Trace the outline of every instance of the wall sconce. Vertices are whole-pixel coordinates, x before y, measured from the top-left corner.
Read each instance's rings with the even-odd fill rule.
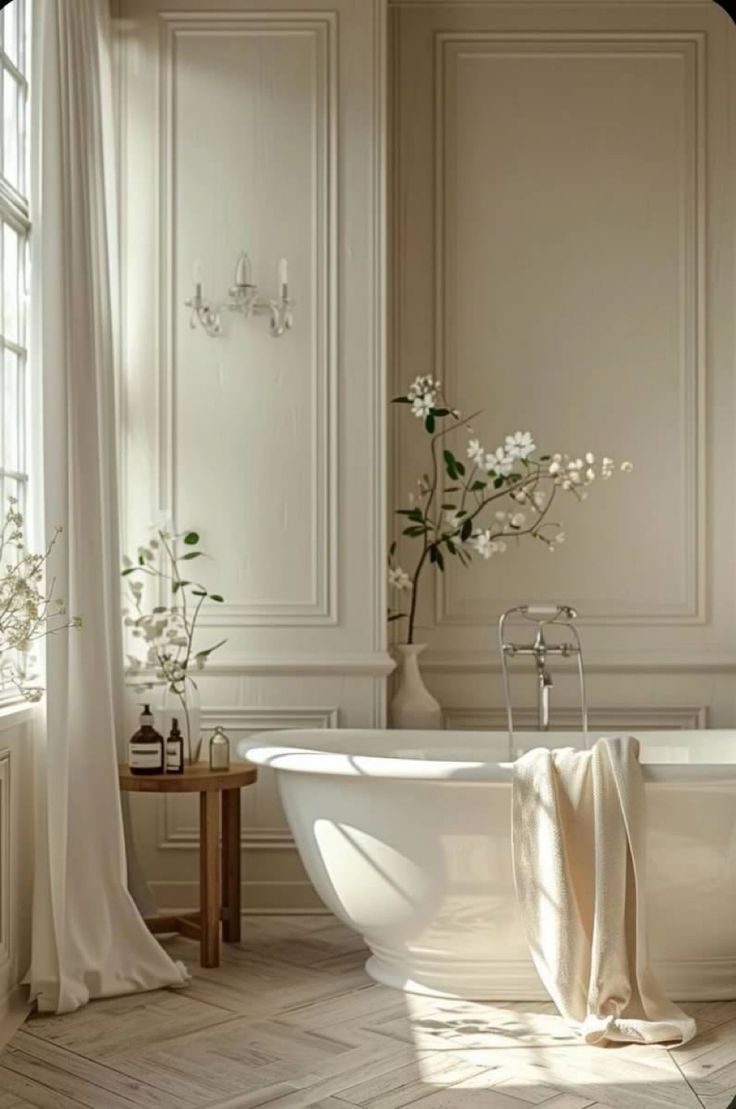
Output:
[[[190,326],[193,330],[198,324],[211,337],[222,335],[222,315],[224,311],[237,312],[247,318],[254,315],[268,315],[270,319],[270,330],[272,337],[279,338],[293,326],[293,301],[289,298],[288,283],[288,264],[286,258],[280,258],[278,265],[278,296],[273,298],[262,297],[252,279],[251,263],[247,254],[241,252],[236,264],[233,285],[229,288],[227,300],[213,304],[202,295],[201,264],[196,263],[194,269],[195,290],[193,296],[184,303],[191,308]]]

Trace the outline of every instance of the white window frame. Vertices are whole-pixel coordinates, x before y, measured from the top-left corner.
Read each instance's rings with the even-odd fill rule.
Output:
[[[0,508],[4,517],[10,495],[16,496],[22,513],[27,512],[29,477],[28,436],[29,405],[28,342],[29,237],[31,228],[29,212],[29,120],[30,14],[31,0],[11,0],[0,12]],[[17,236],[17,265],[15,269],[17,317],[12,338],[6,323],[6,291],[9,275],[6,271],[6,226],[10,236]],[[14,146],[16,174],[12,181],[6,177],[6,152]],[[0,703],[17,699],[17,691],[0,683]],[[16,366],[14,389],[10,390],[10,361]],[[8,111],[10,89],[16,99],[16,111]],[[14,458],[9,457],[10,432],[15,445]],[[9,33],[15,28],[15,43],[9,42]],[[15,129],[14,133],[7,128],[9,120]]]

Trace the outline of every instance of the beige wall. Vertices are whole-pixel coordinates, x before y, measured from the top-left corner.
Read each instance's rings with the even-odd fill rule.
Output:
[[[536,543],[466,571],[456,565],[421,598],[421,637],[429,642],[425,670],[452,723],[483,727],[503,723],[494,623],[502,609],[525,600],[572,602],[584,616],[583,638],[592,672],[590,693],[601,726],[736,724],[736,575],[734,571],[734,174],[733,105],[734,27],[716,3],[415,3],[392,4],[394,317],[392,359],[395,392],[419,373],[434,373],[464,411],[485,410],[475,425],[489,448],[510,431],[529,428],[549,450],[596,451],[634,460],[637,473],[593,490],[589,502],[563,511],[567,545],[553,556]],[[404,498],[422,468],[423,433],[403,409],[394,429],[394,494]],[[554,692],[559,705],[574,704],[573,683],[564,677]],[[528,706],[534,701],[531,678],[516,689]]]
[[[196,527],[211,558],[203,574],[227,601],[205,613],[206,635],[228,640],[200,684],[206,729],[222,724],[234,741],[260,728],[378,725],[383,719],[385,672],[384,586],[383,203],[383,80],[384,14],[379,1],[275,4],[182,0],[173,7],[159,0],[120,0],[118,17],[123,266],[123,417],[125,528],[128,543],[139,542],[149,521],[173,513],[179,527]],[[300,866],[270,775],[244,797],[245,902],[249,910],[310,908],[318,904]],[[247,250],[265,294],[275,293],[277,260],[286,254],[296,306],[294,330],[280,341],[270,338],[266,319],[226,318],[226,335],[216,340],[190,328],[184,301],[191,293],[193,263],[201,259],[206,294],[224,297],[240,250]],[[188,798],[138,799],[133,812],[142,861],[162,907],[196,903],[197,808]]]
[[[455,726],[498,726],[501,700],[493,624],[499,610],[518,600],[564,599],[582,610],[595,721],[602,726],[692,727],[736,723],[736,577],[734,570],[733,150],[728,118],[733,27],[716,3],[391,3],[389,54],[385,65],[381,0],[289,4],[180,0],[173,15],[162,0],[118,0],[123,270],[123,425],[126,535],[134,543],[162,512],[202,532],[226,606],[207,615],[208,632],[229,639],[201,686],[206,725],[222,724],[234,738],[265,727],[379,725],[384,715],[385,656],[382,334],[384,79],[391,83],[392,391],[420,372],[436,372],[467,410],[484,407],[487,445],[516,427],[532,428],[540,442],[631,457],[637,474],[595,490],[588,504],[564,514],[569,543],[553,559],[540,548],[450,575],[422,598],[428,679]],[[257,280],[272,285],[277,257],[288,254],[297,306],[294,333],[273,342],[263,321],[227,320],[227,336],[214,341],[187,326],[192,263],[201,258],[206,288],[225,292],[239,249],[250,251]],[[319,907],[293,847],[271,779],[266,774],[244,802],[245,900],[250,911]],[[161,906],[188,906],[196,900],[196,811],[186,800],[134,799],[140,852]],[[391,429],[392,487],[405,494],[422,465],[415,424]],[[554,691],[569,723],[574,686],[563,676]]]

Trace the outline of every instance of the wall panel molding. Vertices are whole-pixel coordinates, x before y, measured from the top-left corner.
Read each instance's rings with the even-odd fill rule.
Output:
[[[707,727],[708,707],[703,705],[682,705],[662,706],[641,705],[628,707],[614,706],[596,708],[589,711],[589,724],[592,729],[609,729],[613,731],[662,729],[669,730],[699,730]],[[500,707],[484,708],[447,707],[445,711],[446,728],[451,728],[487,731],[506,731],[507,724],[506,710]],[[580,709],[560,706],[552,710],[553,728],[578,728],[580,724]],[[516,729],[535,730],[537,718],[536,710],[532,708],[522,708],[514,710],[514,725]]]
[[[337,73],[338,63],[337,12],[292,11],[159,12],[160,112],[158,142],[160,168],[159,257],[158,464],[159,511],[177,518],[176,457],[177,439],[175,404],[176,378],[176,317],[184,309],[171,295],[177,287],[174,272],[177,153],[175,139],[177,46],[183,38],[222,36],[285,36],[301,38],[311,53],[316,82],[312,148],[315,207],[312,215],[316,254],[312,275],[314,311],[311,323],[314,337],[310,360],[311,390],[315,406],[315,425],[311,430],[311,503],[309,507],[313,530],[310,594],[299,600],[237,600],[202,606],[201,625],[217,627],[315,627],[338,624],[338,552],[337,513],[338,435],[337,424],[338,295],[339,267],[337,247],[338,187]]]
[[[640,674],[673,674],[684,673],[727,674],[736,673],[736,655],[729,652],[715,652],[677,651],[666,652],[648,651],[612,652],[585,650],[585,664],[586,672],[612,675],[621,673]],[[427,673],[444,674],[501,674],[501,665],[497,653],[459,651],[430,653],[422,658],[422,670]],[[573,676],[575,671],[570,667],[567,672]],[[566,667],[563,662],[560,671],[565,672]]]
[[[289,729],[318,729],[338,727],[339,711],[338,707],[265,707],[243,708],[227,706],[202,708],[201,717],[202,733],[208,733],[217,726],[222,727],[231,740],[231,758],[236,758],[235,747],[239,739],[248,734]],[[166,794],[159,798],[161,818],[158,847],[163,850],[199,850],[199,824],[190,822],[196,811],[190,797]],[[245,817],[241,832],[241,849],[271,850],[296,849],[290,832],[285,822],[265,826],[249,823],[249,813],[255,804],[255,791],[273,786],[273,773],[260,767],[258,784],[242,790],[242,800]],[[275,790],[271,787],[265,808],[270,815],[275,815],[274,803]]]
[[[680,598],[672,603],[633,605],[628,601],[602,598],[584,603],[573,596],[565,599],[586,614],[579,622],[599,626],[640,627],[705,625],[708,620],[706,577],[707,549],[705,426],[706,365],[706,95],[706,34],[702,31],[635,30],[535,31],[445,30],[434,32],[435,137],[434,142],[435,209],[434,216],[435,377],[449,384],[448,395],[458,396],[457,370],[448,350],[448,270],[446,262],[448,180],[456,181],[461,167],[448,164],[448,99],[460,66],[467,63],[555,58],[583,58],[630,59],[673,58],[682,63],[684,163],[680,237],[680,284],[684,304],[678,376],[684,433],[683,487],[679,493],[686,510],[681,540],[686,554]],[[436,574],[434,602],[436,626],[472,627],[489,625],[505,608],[526,602],[528,597],[481,595],[452,599],[452,587],[460,574]]]

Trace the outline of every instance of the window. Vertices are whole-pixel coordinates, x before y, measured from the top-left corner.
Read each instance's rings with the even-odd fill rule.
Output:
[[[28,194],[28,106],[29,30],[30,0],[10,0],[0,14],[0,119],[2,123],[2,141],[0,145],[0,338],[0,500],[4,511],[9,496],[16,496],[23,511],[26,503],[28,478],[26,442],[27,396],[27,337],[26,333],[29,217]]]

